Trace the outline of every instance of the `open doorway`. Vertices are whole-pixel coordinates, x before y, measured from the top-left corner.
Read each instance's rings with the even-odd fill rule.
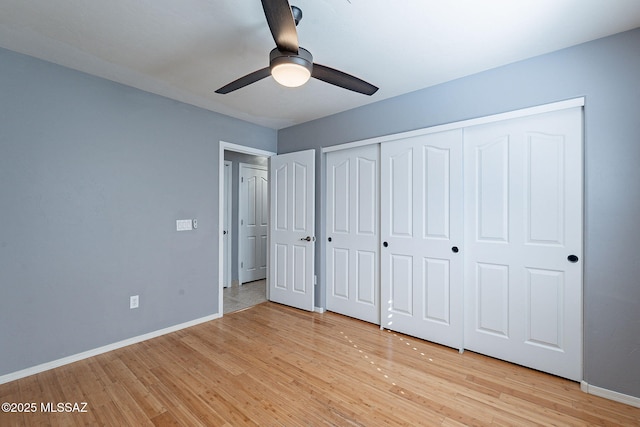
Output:
[[[219,270],[219,312],[224,314],[251,306],[266,300],[268,290],[267,281],[267,231],[268,205],[267,201],[268,175],[268,158],[275,153],[229,143],[220,142],[220,202],[219,217],[220,221]]]

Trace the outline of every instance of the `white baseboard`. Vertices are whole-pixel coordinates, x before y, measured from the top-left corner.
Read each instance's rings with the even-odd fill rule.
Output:
[[[314,312],[319,313],[324,313],[325,311],[325,309],[321,307],[314,307]]]
[[[153,338],[206,322],[220,318],[222,314],[215,314],[187,322],[131,338],[104,346],[38,365],[18,371],[0,376],[0,384],[6,383],[39,373],[65,365],[127,346]]]
[[[624,394],[610,390],[598,387],[591,385],[584,381],[580,383],[581,390],[586,393],[605,398],[611,400],[626,404],[632,406],[640,408],[640,398]]]

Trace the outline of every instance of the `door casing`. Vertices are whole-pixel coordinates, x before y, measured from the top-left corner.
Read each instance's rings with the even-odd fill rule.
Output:
[[[231,202],[232,172],[233,162],[229,161],[224,161],[224,201],[223,238],[223,250],[222,255],[224,264],[223,281],[223,287],[227,287],[231,286],[231,267],[232,251],[231,214],[232,216]]]
[[[223,141],[219,141],[219,157],[218,168],[219,172],[218,183],[218,205],[219,209],[218,216],[218,273],[217,284],[219,292],[218,297],[218,313],[221,317],[223,313],[224,266],[224,257],[219,255],[223,253],[223,246],[224,240],[221,235],[224,229],[224,154],[225,150],[237,152],[256,156],[271,157],[277,153]]]

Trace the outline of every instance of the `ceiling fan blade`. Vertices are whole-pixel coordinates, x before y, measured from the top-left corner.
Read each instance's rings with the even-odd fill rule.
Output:
[[[379,88],[365,81],[353,76],[332,68],[315,63],[313,63],[312,77],[343,88],[370,96],[374,94]]]
[[[215,91],[215,93],[222,94],[226,94],[251,84],[263,79],[270,75],[270,69],[271,68],[268,67],[255,71],[236,80],[226,85]]]
[[[268,25],[278,49],[290,52],[297,53],[299,46],[297,34],[296,25],[291,8],[287,0],[262,0],[262,4]]]

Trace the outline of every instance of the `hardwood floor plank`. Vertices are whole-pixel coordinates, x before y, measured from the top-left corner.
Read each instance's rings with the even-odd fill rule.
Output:
[[[112,363],[122,365],[118,371],[120,376],[118,383],[131,397],[138,405],[140,409],[147,417],[151,419],[165,412],[166,408],[156,397],[152,395],[148,387],[156,381],[149,375],[136,369],[135,359],[128,358],[126,362],[123,359]]]
[[[224,390],[207,390],[204,394],[200,395],[203,400],[207,402],[213,412],[219,417],[231,425],[254,426],[260,425],[250,418],[247,414],[242,411],[241,407],[237,405],[233,398]]]
[[[163,413],[156,416],[151,419],[152,423],[157,427],[181,426],[184,425],[180,421],[174,418],[172,414],[168,412]]]
[[[20,385],[18,381],[14,381],[4,385],[7,387],[0,386],[0,403],[8,402],[11,403],[24,402],[21,395]],[[23,414],[18,412],[14,413],[10,412],[0,411],[0,426],[19,426],[24,425]]]
[[[206,424],[201,421],[198,416],[201,414],[196,413],[194,414],[183,405],[181,395],[175,395],[170,388],[166,387],[164,383],[157,383],[150,386],[151,393],[158,398],[167,409],[166,411],[170,416],[163,417],[158,420],[165,420],[168,418],[172,418],[180,421],[182,425],[199,426],[205,426]],[[216,415],[213,411],[207,415],[212,417]]]
[[[96,425],[106,426],[117,425],[122,425],[123,421],[123,417],[120,412],[120,410],[113,401],[108,401],[97,405],[92,405],[89,409],[97,421]]]
[[[331,313],[310,313],[271,303],[264,303],[250,309],[226,315],[221,318],[0,386],[0,396],[4,401],[41,402],[88,402],[88,414],[45,413],[21,414],[0,413],[0,426],[70,425],[106,425],[303,426],[446,426],[611,425],[640,426],[640,409],[582,393],[577,383],[469,352],[464,353],[387,330],[381,331],[377,326]]]
[[[198,425],[216,425],[221,423],[221,419],[203,399],[198,395],[198,389],[193,387],[194,383],[186,373],[160,367],[153,368],[154,373],[157,377],[162,378],[162,384],[168,398],[163,404],[168,408],[168,411],[173,412],[174,407],[178,408],[186,413],[192,414],[194,419],[197,419]],[[174,404],[179,401],[179,405]]]

